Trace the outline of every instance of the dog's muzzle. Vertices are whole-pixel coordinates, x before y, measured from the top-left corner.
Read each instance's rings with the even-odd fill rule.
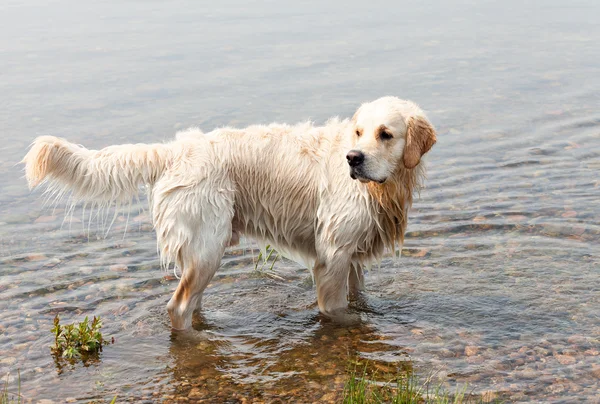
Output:
[[[347,161],[350,167],[350,174],[351,178],[355,180],[357,179],[362,182],[367,182],[371,180],[364,175],[363,171],[365,156],[361,151],[351,150],[346,156]]]
[[[382,179],[372,178],[365,173],[365,155],[363,152],[356,150],[351,150],[346,156],[347,161],[350,167],[350,175],[352,179],[365,183],[372,181],[378,182],[380,184],[385,182],[387,178]]]

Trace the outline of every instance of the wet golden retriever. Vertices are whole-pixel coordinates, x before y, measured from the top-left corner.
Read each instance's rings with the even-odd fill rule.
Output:
[[[220,128],[206,134],[194,128],[179,133],[171,143],[110,146],[98,151],[84,148],[57,137],[45,136],[37,138],[24,159],[27,179],[31,188],[45,183],[59,191],[70,191],[75,199],[105,204],[126,202],[139,193],[141,185],[146,185],[162,264],[174,263],[182,272],[181,280],[167,307],[174,329],[190,328],[193,311],[200,307],[203,292],[219,266],[225,248],[238,242],[240,234],[274,246],[279,251],[312,267],[316,284],[318,305],[322,313],[333,317],[347,309],[348,299],[363,290],[363,267],[381,259],[385,251],[393,251],[402,243],[414,191],[419,187],[424,173],[421,157],[436,143],[436,132],[421,109],[413,103],[393,97],[384,97],[360,106],[352,119],[331,119],[323,127],[305,123],[294,125],[277,124],[250,126],[244,129]]]

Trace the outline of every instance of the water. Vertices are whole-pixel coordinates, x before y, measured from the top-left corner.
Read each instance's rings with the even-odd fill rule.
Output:
[[[4,0],[0,6],[0,370],[14,378],[20,368],[23,394],[32,399],[109,401],[114,395],[133,401],[183,397],[238,400],[329,401],[339,399],[348,366],[368,361],[382,372],[408,368],[425,377],[430,373],[450,390],[467,384],[469,391],[510,401],[600,401],[599,241],[600,157],[600,57],[598,52],[600,4],[593,1],[557,2],[428,2],[403,6],[396,2],[369,2],[357,7],[346,2],[254,3],[229,1],[203,6],[180,2],[110,1],[95,5],[60,0],[20,2]],[[141,202],[120,217],[105,240],[87,211],[66,216],[63,204],[45,209],[39,192],[28,193],[18,162],[35,135],[52,134],[95,148],[122,142],[153,142],[170,138],[177,129],[197,125],[206,130],[219,126],[312,119],[319,123],[333,115],[350,116],[359,103],[389,93],[421,103],[439,130],[439,140],[429,156],[429,179],[410,217],[403,258],[387,261],[366,276],[368,293],[358,327],[336,327],[319,317],[308,272],[290,261],[279,262],[274,268],[283,280],[254,276],[252,244],[228,251],[221,270],[206,292],[204,318],[196,320],[193,333],[172,335],[165,306],[178,281],[159,269],[154,236]],[[95,363],[56,364],[49,351],[51,321],[58,312],[66,323],[88,315],[102,315],[105,335],[116,339]]]

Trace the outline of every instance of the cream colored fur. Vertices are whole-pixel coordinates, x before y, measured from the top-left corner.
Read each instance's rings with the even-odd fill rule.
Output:
[[[392,97],[385,97],[361,106],[351,120],[330,119],[323,127],[305,123],[295,125],[275,124],[248,127],[244,129],[220,128],[206,134],[195,128],[179,133],[171,143],[110,146],[99,151],[89,150],[55,137],[46,136],[36,139],[23,161],[30,188],[47,181],[51,189],[71,192],[75,199],[101,203],[126,202],[139,193],[141,185],[146,185],[163,266],[173,262],[182,270],[182,278],[167,307],[174,328],[180,329],[190,327],[192,311],[200,307],[202,293],[218,268],[225,248],[246,235],[271,245],[288,255],[313,266],[319,310],[334,317],[346,309],[348,295],[355,295],[363,289],[362,267],[380,259],[386,251],[393,251],[398,243],[402,243],[413,193],[419,187],[424,174],[420,158],[435,142],[435,132],[421,109],[411,102]],[[351,150],[364,156],[364,163],[351,169],[345,157]]]

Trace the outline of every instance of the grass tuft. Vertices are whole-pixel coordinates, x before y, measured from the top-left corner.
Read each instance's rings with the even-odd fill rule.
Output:
[[[22,402],[21,389],[20,372],[18,369],[18,388],[17,393],[9,392],[9,374],[6,375],[6,379],[4,383],[4,386],[0,392],[0,404],[21,404]]]
[[[397,374],[378,377],[376,373],[369,374],[365,365],[364,369],[358,373],[356,367],[350,371],[343,392],[343,404],[378,404],[382,403],[399,404],[453,404],[480,403],[484,401],[479,397],[466,394],[467,387],[459,388],[452,394],[445,390],[441,384],[433,384],[432,375],[422,382],[412,371]]]
[[[276,251],[270,245],[266,245],[264,251],[262,250],[260,251],[254,266],[254,273],[260,276],[265,276],[280,280],[284,279],[278,275],[274,268],[275,264],[280,258],[280,254],[277,253],[273,259],[272,256]]]

